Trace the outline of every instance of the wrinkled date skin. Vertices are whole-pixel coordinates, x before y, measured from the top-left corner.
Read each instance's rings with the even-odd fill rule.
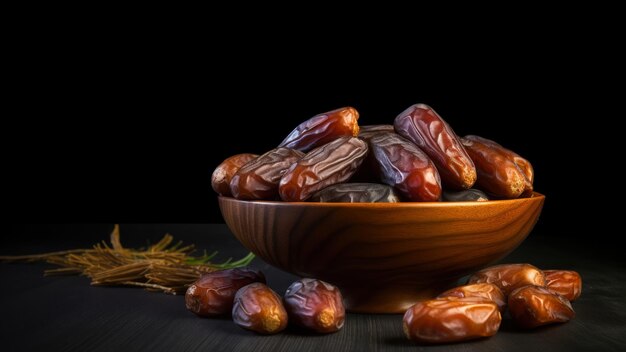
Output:
[[[437,167],[444,185],[450,189],[455,190],[470,189],[476,181],[477,175],[473,161],[465,150],[458,137],[449,125],[430,107],[424,104],[417,104],[410,107],[398,115],[393,123],[397,133],[405,137],[414,143],[426,153]]]
[[[437,296],[437,298],[447,297],[470,298],[472,297],[477,298],[482,298],[493,301],[498,307],[501,313],[503,312],[506,306],[506,298],[500,289],[496,285],[488,283],[477,283],[479,284],[474,284],[456,287],[446,291]]]
[[[492,140],[477,136],[473,135],[470,135],[463,138],[468,138],[468,136],[470,140],[475,140],[480,141],[489,145],[493,148],[500,151],[507,156],[509,160],[513,161],[516,165],[522,172],[526,178],[525,187],[523,195],[528,193],[532,194],[533,189],[534,175],[534,170],[531,163],[526,159],[511,150],[504,147],[498,143]]]
[[[359,117],[357,110],[351,107],[345,107],[317,115],[305,121],[295,128],[283,141],[279,146],[294,149],[305,152],[330,142],[339,137],[344,136],[349,136],[356,137],[359,132],[359,127],[357,121]]]
[[[369,142],[370,148],[370,153],[374,158],[376,162],[379,176],[382,182],[393,187],[405,198],[411,201],[439,201],[441,194],[441,183],[439,174],[435,166],[428,156],[412,143],[395,133],[379,133],[371,138]]]
[[[523,194],[528,196],[532,195],[532,184],[525,174],[516,163],[514,153],[502,147],[495,142],[475,135],[469,135],[460,139],[474,162],[478,173],[477,185],[483,190],[499,198],[517,198]],[[527,162],[526,169],[530,168],[531,178],[532,176],[532,166]]]
[[[342,296],[338,288],[321,280],[305,278],[292,283],[287,290],[284,297],[284,302],[290,321],[305,328],[321,333],[329,333],[338,331],[343,327],[345,319],[345,309]]]
[[[385,185],[373,183],[344,183],[327,187],[313,195],[310,199],[310,201],[321,202],[339,202],[356,203],[363,202],[367,203],[382,202],[398,202],[399,198],[392,187]]]
[[[286,328],[288,321],[288,316],[279,296],[265,284],[259,283],[254,283],[241,288],[236,294],[232,311],[232,317],[234,322],[241,327],[262,334],[273,334],[281,331]]]
[[[523,328],[534,328],[540,326],[549,324],[566,322],[574,318],[575,313],[569,301],[563,297],[550,291],[546,287],[532,286],[527,286],[516,289],[512,292],[508,299],[508,308],[511,316],[517,325]]]
[[[447,297],[418,302],[405,313],[403,320],[403,328],[406,336],[411,340],[421,343],[431,344],[456,342],[492,336],[498,331],[501,321],[501,315],[497,305],[492,301],[481,298],[463,298]]]
[[[570,301],[573,301],[580,297],[582,290],[582,280],[580,275],[576,271],[560,270],[543,270],[546,280],[546,286],[549,290],[562,296]]]
[[[241,167],[258,156],[259,155],[248,153],[234,155],[224,160],[213,172],[211,180],[211,184],[214,191],[223,196],[232,196],[230,185],[232,178]]]
[[[185,303],[187,309],[201,316],[217,316],[232,312],[233,303],[236,292],[242,287],[254,282],[260,282],[265,283],[265,276],[259,271],[246,268],[237,268],[218,271],[205,274],[190,286],[187,290],[185,296]]]
[[[469,189],[467,190],[454,192],[452,191],[443,191],[442,198],[443,201],[476,201],[480,202],[489,200],[488,196],[483,192],[477,189]]]
[[[369,139],[375,135],[382,132],[395,133],[394,125],[382,124],[380,125],[368,125],[360,126],[360,130],[358,136],[358,137],[367,141]]]
[[[272,150],[260,156],[241,167],[233,177],[231,181],[230,187],[233,198],[249,200],[258,199],[266,199],[270,200],[278,198],[278,186],[281,178],[288,168],[304,156],[304,153],[292,149],[279,147]]]
[[[527,264],[504,264],[489,267],[481,270],[470,276],[468,284],[485,283],[491,283],[497,285],[506,297],[514,290],[520,287],[530,285],[545,286],[545,277],[542,271],[533,265]]]
[[[312,150],[295,164],[285,173],[280,181],[279,192],[281,199],[285,201],[305,201],[318,191],[328,186],[346,181],[353,175],[361,164],[367,153],[368,149],[367,145],[364,141],[354,137],[341,137],[329,143]]]

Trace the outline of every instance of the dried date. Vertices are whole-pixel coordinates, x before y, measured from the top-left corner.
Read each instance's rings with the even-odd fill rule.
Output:
[[[573,301],[580,297],[582,290],[582,280],[580,275],[576,271],[562,270],[543,270],[546,280],[546,287],[551,291],[559,294],[570,301]]]
[[[424,104],[417,104],[410,107],[398,115],[394,121],[395,131],[414,143],[429,156],[438,169],[445,187],[455,190],[469,189],[476,181],[477,176],[476,169],[472,160],[465,150],[458,137],[449,125],[430,107]]]
[[[524,286],[530,285],[545,286],[545,277],[542,271],[534,266],[529,264],[501,264],[483,269],[470,276],[468,284],[483,283],[493,283],[501,289],[505,296],[508,296],[514,289]]]
[[[575,313],[569,301],[558,294],[556,294],[544,287],[534,286],[519,287],[509,295],[508,302],[509,313],[517,325],[523,328],[533,328],[549,324],[566,322],[575,317]]]
[[[456,287],[446,291],[437,296],[438,298],[447,297],[469,298],[473,297],[478,298],[482,298],[490,300],[497,304],[498,307],[501,312],[506,308],[506,298],[500,289],[496,285],[488,283],[479,283],[475,284],[467,285]]]
[[[240,154],[234,155],[224,160],[212,173],[211,184],[214,191],[223,196],[231,196],[230,183],[236,172],[244,165],[259,156],[258,155],[249,153]]]
[[[311,151],[296,163],[285,173],[280,181],[279,188],[280,197],[285,201],[305,201],[318,191],[326,187],[348,180],[356,171],[361,164],[367,153],[368,148],[365,142],[357,138],[344,136]]]
[[[286,328],[288,320],[288,316],[279,296],[265,284],[259,283],[252,283],[240,289],[235,296],[232,312],[233,321],[240,327],[263,334],[271,334],[279,332]]]
[[[501,321],[501,315],[497,304],[492,301],[481,298],[465,298],[447,297],[418,302],[406,311],[403,320],[403,328],[406,336],[411,340],[418,342],[431,344],[456,342],[492,336],[498,331]]]
[[[377,171],[382,182],[395,188],[402,196],[411,201],[439,201],[441,194],[441,183],[439,174],[435,166],[428,156],[412,143],[399,135],[394,133],[378,133],[369,140],[370,152],[376,163]]]
[[[345,107],[317,115],[305,121],[295,128],[281,143],[278,147],[285,147],[298,150],[305,152],[330,142],[335,139],[342,136],[349,136],[356,137],[359,132],[359,127],[357,122],[359,117],[358,111],[351,107]]]
[[[188,288],[185,295],[185,303],[187,309],[201,316],[216,316],[231,312],[235,295],[240,288],[254,282],[260,282],[265,283],[265,276],[259,271],[246,268],[236,268],[217,271],[205,274],[201,277]]]
[[[305,278],[292,283],[287,290],[284,297],[284,303],[289,317],[289,321],[301,326],[320,333],[329,333],[338,331],[343,327],[345,320],[345,310],[342,296],[338,288],[330,284],[320,280]]]
[[[368,203],[379,202],[398,202],[399,198],[392,187],[385,185],[373,183],[344,183],[342,184],[338,184],[327,187],[313,195],[310,199],[310,201],[321,202],[344,202],[353,203],[364,202]]]
[[[487,139],[479,136],[470,135],[463,138],[468,138],[468,136],[470,140],[475,140],[480,141],[487,144],[494,149],[498,150],[507,156],[508,159],[514,162],[516,166],[520,169],[526,178],[525,183],[525,187],[522,195],[528,195],[532,194],[533,189],[534,175],[534,170],[531,163],[526,159],[511,150],[504,147],[498,143],[492,140]]]
[[[477,185],[484,190],[496,197],[505,198],[516,198],[523,194],[532,194],[532,184],[525,174],[516,163],[512,153],[495,142],[475,135],[469,135],[460,139],[474,162],[478,175]],[[530,168],[530,163],[526,166]],[[532,166],[530,170],[532,174]]]
[[[249,200],[254,199],[277,199],[280,179],[290,166],[304,156],[302,152],[292,149],[280,147],[272,150],[260,156],[241,167],[233,177],[231,181],[230,187],[232,195],[236,198]]]

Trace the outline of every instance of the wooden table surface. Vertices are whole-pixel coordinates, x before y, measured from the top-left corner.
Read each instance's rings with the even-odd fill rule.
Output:
[[[108,287],[91,287],[87,278],[77,276],[43,277],[43,270],[52,266],[46,264],[0,263],[0,351],[319,351],[334,350],[357,351],[413,351],[428,350],[451,351],[573,351],[577,350],[610,351],[626,351],[626,260],[615,247],[593,238],[587,241],[555,238],[533,233],[522,245],[501,262],[528,262],[542,268],[558,268],[576,270],[582,275],[584,284],[582,297],[572,304],[578,316],[569,323],[527,331],[518,330],[507,317],[496,336],[478,341],[440,346],[422,346],[411,343],[403,335],[400,315],[348,314],[345,326],[340,332],[328,335],[313,335],[291,328],[277,335],[261,336],[238,327],[228,318],[213,319],[199,318],[185,309],[183,297],[150,292],[134,288]],[[1,247],[0,254],[9,255],[26,254],[90,246],[100,240],[107,239],[112,225],[33,225],[12,227],[12,240]],[[129,247],[145,245],[147,240],[154,242],[167,232],[186,243],[194,243],[201,249],[220,251],[219,258],[240,257],[247,253],[223,224],[203,225],[122,225],[122,243]],[[252,264],[265,272],[269,285],[281,294],[296,277],[269,266],[257,258]]]

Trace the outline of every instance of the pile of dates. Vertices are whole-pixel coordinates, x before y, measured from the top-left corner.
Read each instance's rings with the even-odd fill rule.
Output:
[[[560,270],[541,270],[531,264],[505,264],[486,268],[470,276],[467,285],[454,288],[442,293],[434,299],[421,301],[409,308],[403,317],[403,327],[405,335],[411,340],[424,344],[449,343],[493,336],[499,329],[503,314],[507,308],[510,316],[517,326],[527,329],[555,323],[565,323],[576,315],[570,302],[581,296],[582,282],[580,275],[574,271]]]
[[[409,339],[422,344],[451,343],[493,336],[499,329],[503,314],[507,311],[514,323],[521,328],[528,329],[550,324],[566,322],[575,317],[575,313],[570,302],[580,297],[582,289],[582,280],[578,272],[566,270],[541,270],[531,264],[505,264],[489,267],[477,272],[470,277],[466,285],[447,290],[433,299],[419,301],[407,310],[403,318],[403,331]],[[216,317],[231,314],[234,322],[240,327],[262,334],[275,334],[285,329],[289,323],[315,333],[330,333],[339,331],[344,325],[346,315],[342,296],[338,288],[321,280],[306,278],[296,281],[289,286],[282,298],[268,286],[262,272],[249,268],[234,268],[205,274],[187,289],[185,299],[187,309],[202,317]]]
[[[534,172],[531,164],[519,155],[491,140],[472,135],[459,138],[448,124],[429,106],[417,103],[399,114],[392,125],[369,125],[358,127],[358,111],[350,106],[317,115],[301,123],[275,148],[261,155],[247,153],[234,155],[223,161],[212,174],[212,187],[218,194],[244,200],[266,200],[336,202],[458,201],[484,201],[490,199],[507,199],[532,196]]]
[[[338,331],[343,327],[345,319],[345,310],[342,296],[338,288],[321,280],[303,278],[290,285],[283,298],[266,285],[265,277],[260,271],[247,268],[234,268],[205,274],[187,289],[185,297],[186,308],[200,316],[209,317],[231,314],[234,322],[241,327],[262,334],[273,334],[284,330],[289,322],[295,325],[317,333],[329,333]]]

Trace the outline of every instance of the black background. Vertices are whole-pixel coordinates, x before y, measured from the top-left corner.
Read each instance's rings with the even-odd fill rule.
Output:
[[[348,42],[338,45],[291,43],[285,46],[270,44],[261,36],[226,41],[215,36],[196,42],[166,35],[130,35],[110,38],[105,34],[95,34],[87,38],[40,34],[31,43],[11,56],[19,66],[13,92],[20,108],[9,128],[4,129],[7,183],[6,202],[12,222],[47,223],[211,223],[223,221],[210,185],[210,173],[225,157],[242,152],[262,153],[276,146],[294,127],[315,114],[348,105],[360,111],[360,124],[391,123],[397,114],[418,101],[432,106],[461,135],[476,134],[495,140],[532,161],[536,174],[535,189],[548,197],[537,230],[549,235],[576,236],[578,227],[591,225],[606,231],[607,223],[589,218],[590,209],[603,210],[608,218],[611,208],[588,202],[603,198],[615,172],[599,160],[613,149],[611,114],[605,110],[615,95],[606,86],[616,79],[608,65],[613,58],[600,43],[585,37],[548,35],[539,41],[534,38],[511,37],[506,41],[481,42],[479,37],[460,38],[459,42],[443,41],[436,47],[415,41],[394,45],[378,38],[379,47]]]

